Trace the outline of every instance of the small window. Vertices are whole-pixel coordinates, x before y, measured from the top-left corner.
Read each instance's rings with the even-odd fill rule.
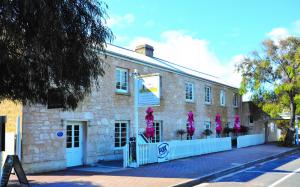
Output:
[[[207,104],[211,104],[211,99],[212,101],[211,96],[211,87],[206,86],[205,89],[205,103]]]
[[[226,100],[225,92],[226,91],[222,90],[220,92],[220,104],[221,106],[225,106]]]
[[[187,102],[193,102],[194,100],[194,87],[193,83],[190,83],[186,82],[185,85],[186,99]]]
[[[162,122],[160,121],[154,121],[153,126],[155,131],[154,132],[154,138],[153,136],[152,141],[154,143],[163,141],[162,140]]]
[[[115,122],[115,147],[121,147],[125,146],[128,141],[128,122],[124,121],[118,121],[120,122]]]
[[[116,92],[124,93],[128,93],[128,71],[127,69],[117,68],[116,71]]]
[[[253,115],[249,115],[249,123],[252,124],[253,122]]]
[[[238,94],[236,93],[234,93],[233,98],[233,105],[234,107],[238,107]]]
[[[48,90],[48,95],[47,108],[50,109],[58,108],[62,108],[64,107],[63,104],[63,94],[61,90],[57,88],[52,88]]]
[[[207,120],[207,121],[204,122],[205,128],[205,129],[209,129],[210,131],[211,127],[211,122]]]

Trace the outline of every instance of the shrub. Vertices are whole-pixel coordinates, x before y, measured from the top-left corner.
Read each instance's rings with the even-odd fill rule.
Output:
[[[180,129],[176,131],[176,134],[181,137],[181,141],[182,140],[182,136],[187,132],[183,129]]]
[[[242,125],[241,126],[240,133],[244,135],[246,135],[249,131],[249,127]]]
[[[232,130],[234,129],[227,127],[226,126],[223,130],[223,134],[226,134],[224,135],[229,136],[229,133],[234,131]]]
[[[213,132],[209,129],[205,129],[203,132],[204,135],[207,136],[211,135],[212,133]]]

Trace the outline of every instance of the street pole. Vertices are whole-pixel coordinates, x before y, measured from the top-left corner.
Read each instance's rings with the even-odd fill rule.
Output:
[[[139,145],[138,138],[139,140],[138,135],[139,137],[138,132],[138,125],[139,127],[138,122],[139,122],[138,117],[138,83],[139,77],[138,72],[135,68],[134,70],[134,74],[133,72],[134,80],[134,86],[135,84],[134,89],[134,120],[135,128],[136,144],[136,167],[139,167],[139,148],[138,143]]]
[[[298,117],[297,115],[296,117],[296,125],[295,132],[296,130],[295,134],[296,132],[296,138],[295,136],[296,141],[296,145],[300,144],[299,143],[299,139],[298,130],[298,124],[299,126],[298,122],[299,124]]]

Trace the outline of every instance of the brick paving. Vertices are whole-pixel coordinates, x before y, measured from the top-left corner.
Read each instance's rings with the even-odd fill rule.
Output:
[[[115,187],[120,186],[124,187],[128,186],[132,187],[136,186],[140,187],[155,186],[170,186],[185,182],[219,171],[227,169],[253,161],[282,153],[294,149],[292,148],[279,147],[272,144],[267,144],[263,145],[255,146],[228,151],[180,159],[162,163],[142,166],[134,169],[130,168],[125,170],[107,173],[95,172],[88,172],[69,169],[62,171],[47,173],[32,175],[27,176],[31,186],[56,186],[60,187],[75,186],[111,186]],[[11,183],[17,182],[15,180],[11,180],[10,186],[15,186]]]

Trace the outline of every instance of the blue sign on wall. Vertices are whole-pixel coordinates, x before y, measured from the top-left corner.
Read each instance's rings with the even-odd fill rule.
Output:
[[[63,137],[63,132],[62,131],[58,131],[57,134],[58,137]]]

